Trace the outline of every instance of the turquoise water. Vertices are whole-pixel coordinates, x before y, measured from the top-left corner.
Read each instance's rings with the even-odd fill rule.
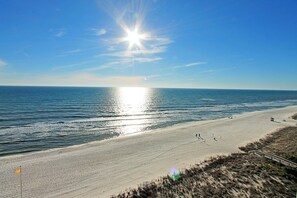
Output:
[[[297,105],[297,91],[265,91],[243,90],[220,90],[198,89],[161,89],[139,88],[86,88],[64,87],[8,87],[2,86],[0,90],[0,156],[36,151],[85,143],[104,139],[126,134],[137,133],[185,122],[220,118],[244,112],[267,109],[292,105]]]

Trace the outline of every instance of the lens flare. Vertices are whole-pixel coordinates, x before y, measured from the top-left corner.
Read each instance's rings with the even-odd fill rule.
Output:
[[[127,28],[125,31],[127,35],[124,39],[125,42],[126,40],[129,44],[129,49],[135,48],[140,49],[143,47],[141,41],[144,40],[145,40],[146,36],[147,35],[139,33],[138,29],[136,28],[133,30]]]
[[[171,179],[175,181],[179,179],[181,176],[180,177],[180,173],[176,168],[172,168],[170,171],[170,174],[169,175]]]

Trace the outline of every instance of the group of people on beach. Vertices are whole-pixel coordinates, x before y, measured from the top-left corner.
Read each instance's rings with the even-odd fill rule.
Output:
[[[198,134],[196,134],[196,138],[198,138],[198,140],[202,140],[202,142],[203,142],[207,141],[201,137],[200,133]]]
[[[205,141],[204,138],[201,137],[200,133],[198,134],[196,134],[196,138],[200,139]],[[213,135],[213,139],[216,141],[218,140],[214,137],[214,133]]]
[[[199,132],[199,135],[196,134],[196,138],[201,139],[204,139],[202,138],[201,137]]]

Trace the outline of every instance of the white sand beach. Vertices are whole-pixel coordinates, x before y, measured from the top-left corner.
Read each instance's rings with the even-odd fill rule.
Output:
[[[297,112],[297,106],[254,112],[235,115],[233,119],[227,118],[209,121],[204,121],[182,124],[141,134],[116,138],[99,142],[40,152],[4,157],[0,158],[0,197],[20,197],[19,180],[19,175],[15,174],[15,169],[22,165],[23,197],[108,197],[112,194],[116,194],[130,187],[134,187],[143,182],[152,180],[169,173],[171,168],[183,169],[193,164],[201,162],[210,156],[239,152],[239,146],[256,140],[282,127],[296,125],[296,121],[287,118]],[[199,140],[194,135],[199,133],[205,141]],[[275,122],[270,122],[270,117],[275,117]]]

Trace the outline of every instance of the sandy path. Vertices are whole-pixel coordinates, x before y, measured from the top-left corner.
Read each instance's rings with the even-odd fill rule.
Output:
[[[0,197],[19,197],[19,176],[14,173],[15,168],[21,165],[23,169],[23,197],[108,197],[112,194],[117,193],[129,187],[133,187],[142,182],[157,178],[162,175],[166,175],[172,167],[179,168],[184,168],[192,164],[197,163],[212,155],[223,154],[239,151],[238,146],[257,139],[281,127],[289,125],[296,125],[296,121],[291,120],[286,122],[282,121],[297,112],[297,106],[293,106],[280,109],[276,109],[242,114],[237,116],[233,119],[221,119],[213,121],[206,121],[183,124],[153,131],[149,133],[127,137],[122,137],[110,140],[43,152],[14,156],[0,158]],[[207,141],[201,142],[195,138],[195,133],[199,133]],[[277,122],[270,122],[270,116],[274,116]],[[213,136],[218,140],[214,140]]]

